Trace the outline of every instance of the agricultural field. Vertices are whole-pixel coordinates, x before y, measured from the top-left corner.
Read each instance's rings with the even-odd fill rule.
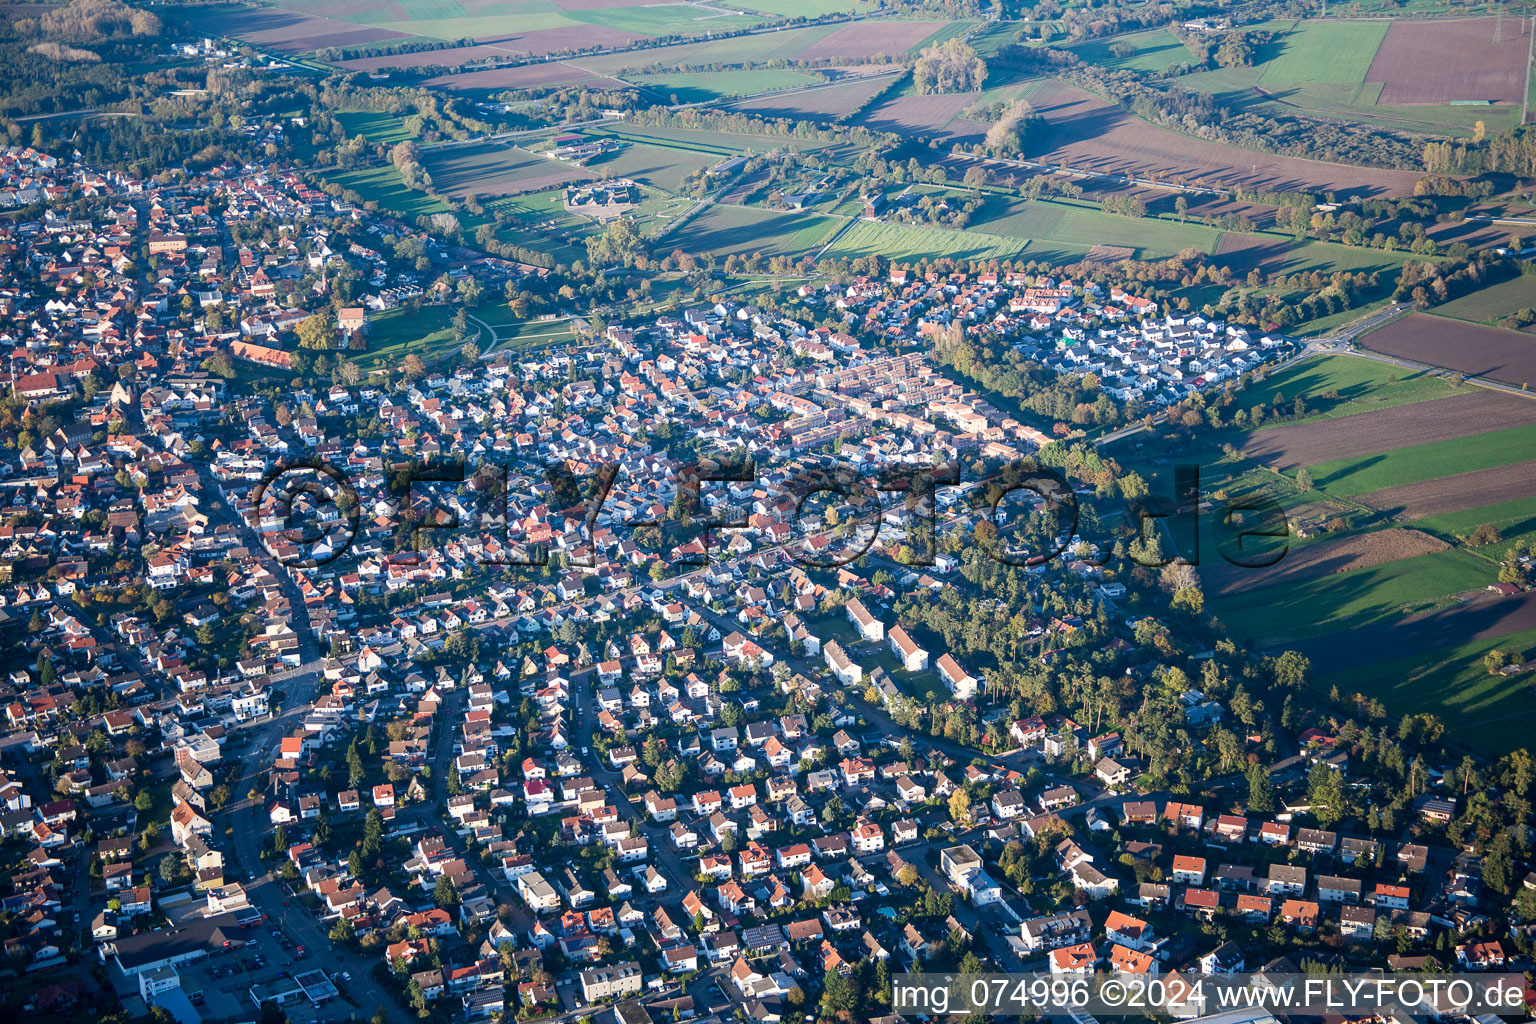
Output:
[[[1529,24],[1516,17],[1484,18],[1452,20],[1357,20],[1337,19],[1263,23],[1255,27],[1277,33],[1279,38],[1258,53],[1255,65],[1200,72],[1180,79],[1180,87],[1211,92],[1221,103],[1240,108],[1269,108],[1272,113],[1307,112],[1387,127],[1455,136],[1469,135],[1480,120],[1488,131],[1507,130],[1519,120],[1529,43]]]
[[[1116,70],[1127,70],[1145,72],[1161,72],[1175,66],[1189,62],[1191,54],[1167,29],[1161,29],[1123,34],[1110,39],[1095,39],[1065,47],[1076,53],[1083,61]],[[1134,48],[1129,56],[1119,57],[1110,52],[1110,46],[1124,44]]]
[[[1449,546],[1446,541],[1420,530],[1392,528],[1329,538],[1299,546],[1293,543],[1282,558],[1272,566],[1253,568],[1232,565],[1223,560],[1212,560],[1209,569],[1202,569],[1202,581],[1216,594],[1231,594],[1301,580],[1372,567],[1426,554],[1447,550]]]
[[[853,79],[782,95],[769,95],[740,101],[731,105],[732,109],[743,111],[770,118],[792,118],[808,120],[832,120],[844,117],[861,109],[875,96],[891,85],[892,76],[887,74]]]
[[[1283,404],[1303,396],[1310,410],[1305,419],[1297,422],[1351,415],[1456,395],[1459,389],[1442,377],[1423,371],[1406,370],[1377,361],[1344,355],[1324,355],[1311,357],[1270,373],[1242,390],[1242,405],[1272,405],[1278,400]],[[1332,391],[1339,397],[1329,400],[1321,396]],[[1260,433],[1290,428],[1277,425]]]
[[[1462,438],[1475,438],[1514,424],[1536,424],[1536,402],[1515,396],[1464,387],[1452,393],[1451,385],[1426,377],[1401,386],[1412,397],[1409,402],[1355,413],[1343,427],[1336,416],[1324,416],[1305,422],[1280,424],[1252,432],[1243,450],[1246,455],[1276,470],[1289,471],[1305,466],[1312,467],[1314,477],[1323,483],[1318,467],[1327,464],[1337,469],[1350,459],[1377,457],[1382,452]],[[1334,389],[1325,387],[1319,390],[1273,391],[1284,405],[1287,398],[1306,397],[1309,407],[1320,393]],[[1399,389],[1383,389],[1388,395]]]
[[[1195,185],[1376,195],[1410,195],[1419,173],[1367,168],[1247,151],[1187,136],[1150,124],[1088,92],[1059,82],[1037,91],[1031,103],[1047,123],[1042,146],[1031,158],[1081,171]]]
[[[1369,333],[1359,340],[1361,347],[1386,355],[1442,367],[1464,374],[1521,386],[1536,379],[1536,338],[1525,333],[1419,313],[1415,313]]]
[[[391,114],[363,111],[340,111],[334,114],[351,138],[364,137],[371,143],[389,145],[412,139],[412,135],[406,131],[403,118]]]
[[[1318,488],[1335,495],[1354,497],[1389,487],[1396,487],[1520,463],[1536,450],[1536,424],[1528,424],[1480,433],[1461,433],[1461,428],[1453,428],[1445,439],[1409,445],[1389,447],[1369,454],[1314,464],[1308,467]],[[1359,431],[1366,427],[1366,422],[1356,419],[1336,426],[1338,430]],[[1422,414],[1427,407],[1421,406],[1405,409],[1410,413]],[[1396,412],[1379,415],[1395,416]],[[1530,476],[1519,477],[1528,482]]]
[[[959,118],[961,114],[979,98],[979,92],[968,93],[923,95],[913,94],[898,94],[879,102],[856,118],[856,123],[874,130],[904,135],[919,134],[929,136],[938,135],[955,139],[980,137],[985,134],[986,126]]]
[[[370,43],[401,42],[415,37],[416,33],[371,26],[320,14],[274,7],[256,8],[213,6],[189,10],[186,15],[187,26],[194,32],[241,39],[259,48],[294,54],[329,48],[357,47]]]
[[[1108,240],[1136,249],[1139,255],[1151,258],[1174,255],[1188,247],[1210,253],[1216,246],[1222,232],[1199,224],[1182,224],[1150,218],[1133,218],[1104,213],[1097,207],[1064,202],[1013,200],[992,196],[973,218],[972,224],[975,229],[994,234],[1062,244],[1087,249]]]
[[[1518,104],[1523,101],[1530,44],[1530,22],[1524,18],[1450,20],[1393,22],[1366,75],[1366,81],[1383,83],[1378,102],[1383,105],[1439,104],[1454,101],[1487,101],[1491,103]]]
[[[761,252],[766,255],[798,255],[818,247],[831,235],[838,223],[834,218],[813,214],[783,213],[752,208],[714,204],[666,235],[660,246],[664,250],[680,249],[686,253],[700,255],[708,253],[720,256]]]
[[[1265,65],[1259,83],[1278,88],[1303,83],[1356,83],[1366,81],[1373,57],[1388,32],[1389,24],[1384,21],[1332,21],[1315,20],[1297,23],[1278,40],[1278,53]]]
[[[1536,308],[1536,276],[1522,275],[1436,306],[1433,313],[1438,316],[1489,324],[1524,308]]]
[[[853,224],[825,253],[830,258],[855,258],[877,254],[896,261],[909,261],[944,258],[979,260],[1012,258],[1032,249],[1028,239],[1013,238],[973,229],[957,231],[919,226],[859,221]]]
[[[600,83],[605,88],[625,88],[625,83],[605,77],[575,66],[568,62],[549,62],[519,66],[455,72],[424,79],[423,85],[455,92],[468,92],[596,84]],[[450,51],[433,51],[439,53],[445,53]]]
[[[785,69],[737,71],[727,75],[714,72],[681,72],[636,76],[629,79],[630,84],[645,89],[669,103],[694,103],[816,85],[820,79],[807,73]]]
[[[550,159],[515,146],[489,143],[484,144],[440,146],[422,150],[422,162],[438,191],[458,197],[475,195],[496,196],[541,191],[569,181],[594,179],[598,175],[572,163]]]
[[[933,21],[884,20],[877,22],[864,22],[842,26],[796,53],[796,59],[810,61],[833,58],[871,60],[881,57],[898,57],[918,49],[946,33],[949,23]]]
[[[1460,594],[1478,590],[1494,580],[1495,566],[1474,554],[1460,549],[1446,549],[1343,572],[1328,572],[1234,593],[1215,593],[1207,596],[1207,609],[1221,619],[1233,636],[1264,644],[1294,645],[1297,640],[1323,636],[1399,619],[1409,614],[1445,606]]]
[[[721,159],[720,155],[667,146],[637,144],[626,146],[614,153],[593,159],[587,166],[590,171],[603,177],[625,177],[671,192],[679,190],[685,177],[691,173],[717,164]]]
[[[1342,693],[1361,693],[1381,699],[1395,714],[1433,713],[1446,725],[1449,737],[1491,756],[1527,746],[1536,718],[1536,701],[1531,700],[1530,675],[1495,676],[1482,665],[1485,655],[1496,648],[1523,660],[1536,656],[1536,628],[1508,629],[1530,619],[1529,608],[1524,612],[1495,609],[1492,601],[1461,611],[1442,613],[1439,619],[1450,622],[1452,635],[1465,619],[1502,618],[1491,636],[1459,637],[1446,646],[1426,647],[1413,634],[1418,623],[1405,621],[1399,629],[1368,632],[1358,640],[1376,660],[1359,661],[1360,652],[1346,649],[1343,638],[1301,646],[1323,670],[1316,683],[1325,690],[1336,685]],[[1404,652],[1411,652],[1381,660],[1381,652]],[[1397,642],[1396,646],[1375,646],[1375,641]]]
[[[1528,460],[1436,477],[1425,481],[1397,484],[1354,495],[1360,503],[1400,518],[1414,520],[1425,517],[1500,504],[1530,495],[1536,475],[1536,460]]]
[[[1215,252],[1219,262],[1241,277],[1254,268],[1270,275],[1291,274],[1316,270],[1323,273],[1346,272],[1386,273],[1395,271],[1412,255],[1407,253],[1348,246],[1332,242],[1292,240],[1230,231],[1223,234]]]

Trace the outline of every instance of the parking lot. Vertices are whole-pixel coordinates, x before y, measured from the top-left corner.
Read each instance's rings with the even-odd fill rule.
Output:
[[[270,926],[263,924],[249,929],[250,940],[242,947],[222,950],[202,959],[177,965],[183,991],[204,1019],[248,1019],[256,1011],[249,992],[254,985],[264,985],[326,965],[308,950],[303,950]],[[317,1011],[303,1000],[286,1004],[284,1009],[296,1024],[308,1024],[317,1020],[328,1020],[349,1005],[343,1000],[335,1000]],[[339,989],[345,990],[347,978],[335,977],[333,981]]]

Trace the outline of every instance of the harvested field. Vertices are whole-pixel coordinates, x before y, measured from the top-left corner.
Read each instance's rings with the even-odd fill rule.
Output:
[[[1049,148],[1032,159],[1064,164],[1080,171],[1127,175],[1218,187],[1242,186],[1290,191],[1333,191],[1350,195],[1410,195],[1419,173],[1348,166],[1257,152],[1205,141],[1151,125],[1088,92],[1055,81],[1038,91],[1030,102],[1050,125],[1044,138]]]
[[[874,130],[905,134],[918,133],[933,134],[946,133],[946,127],[980,95],[975,92],[970,93],[896,96],[877,105],[856,119],[857,123]],[[985,134],[986,126],[980,126],[980,134]],[[975,123],[966,121],[963,125],[970,126]],[[973,133],[967,128],[965,133]]]
[[[423,85],[457,91],[518,89],[581,84],[601,80],[605,82],[605,88],[625,88],[629,87],[615,81],[605,79],[564,62],[553,62],[513,67],[499,68],[442,75],[427,79]]]
[[[1498,103],[1523,103],[1530,43],[1530,25],[1524,18],[1503,18],[1500,37],[1497,19],[1485,18],[1467,20],[1394,21],[1370,66],[1366,81],[1384,83],[1376,104],[1382,105],[1440,104],[1455,100],[1488,100]]]
[[[1243,448],[1244,454],[1275,469],[1286,470],[1488,432],[1502,428],[1536,422],[1536,400],[1476,388],[1455,395],[1333,419],[1324,419],[1250,432]]]
[[[1447,549],[1449,544],[1419,530],[1393,528],[1320,541],[1289,552],[1278,562],[1266,568],[1245,568],[1232,565],[1224,560],[1214,561],[1202,573],[1215,593],[1230,594],[1275,584],[1316,578],[1326,575],[1379,565]]]
[[[1113,245],[1100,244],[1092,247],[1084,258],[1084,262],[1094,263],[1111,264],[1130,259],[1135,255],[1135,250],[1129,247]]]
[[[248,9],[242,8],[209,8],[188,18],[188,24],[196,32],[241,39],[260,47],[290,53],[301,53],[333,47],[349,47],[388,40],[410,38],[406,33],[275,8]]]
[[[899,57],[942,28],[947,23],[934,21],[864,21],[844,26],[808,46],[796,55],[797,59],[806,61],[837,58],[854,59],[867,59],[877,56]]]
[[[598,176],[584,168],[567,162],[551,160],[518,148],[483,144],[429,149],[423,152],[423,164],[439,190],[453,196],[486,195],[499,196],[541,191],[569,181],[591,179]]]
[[[1410,520],[1536,496],[1536,461],[1527,461],[1385,488],[1357,495],[1356,501]]]
[[[847,115],[858,110],[875,95],[890,84],[890,77],[882,76],[851,81],[781,96],[764,96],[738,102],[732,105],[734,109],[751,112],[759,116],[807,119],[833,119]]]
[[[1527,334],[1424,314],[1416,313],[1369,333],[1360,340],[1362,347],[1375,352],[1447,368],[1471,376],[1483,377],[1519,386],[1536,380],[1536,340]]]

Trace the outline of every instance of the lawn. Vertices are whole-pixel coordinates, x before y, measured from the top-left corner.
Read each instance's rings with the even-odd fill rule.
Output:
[[[645,144],[631,144],[612,154],[590,160],[587,166],[594,173],[607,177],[624,177],[671,192],[682,190],[684,178],[695,171],[710,167],[720,162],[721,156],[711,153],[701,153],[692,150]]]
[[[830,247],[825,256],[852,258],[875,254],[897,261],[948,258],[967,260],[1004,259],[1020,255],[1030,244],[1027,240],[1008,237],[974,229],[958,231],[916,226],[861,221],[855,224]]]
[[[1536,276],[1522,275],[1463,296],[1433,308],[1434,315],[1490,324],[1523,308],[1536,308]]]
[[[1207,597],[1207,610],[1222,620],[1231,636],[1273,641],[1297,639],[1351,629],[1433,607],[1451,596],[1479,588],[1494,581],[1494,567],[1486,560],[1464,550],[1450,549],[1361,569],[1290,583],[1282,583],[1229,595],[1212,594]]]
[[[1457,392],[1457,388],[1446,380],[1423,371],[1413,371],[1347,355],[1325,355],[1302,360],[1253,383],[1241,393],[1241,406],[1272,405],[1276,398],[1289,401],[1300,395],[1314,411],[1303,419],[1285,421],[1289,423],[1345,416],[1445,397]],[[1335,402],[1320,397],[1329,391],[1336,391],[1340,397]]]
[[[685,253],[727,255],[735,253],[746,255],[759,251],[767,255],[795,255],[809,251],[821,244],[830,236],[838,223],[835,219],[817,214],[786,213],[716,204],[710,207],[665,237],[661,247],[667,251],[681,248]]]
[[[1395,715],[1432,712],[1445,724],[1452,738],[1492,757],[1519,747],[1530,747],[1536,704],[1531,698],[1532,675],[1491,676],[1481,663],[1486,652],[1497,648],[1529,659],[1536,644],[1536,631],[1524,631],[1414,655],[1380,661],[1366,667],[1318,675],[1316,684],[1325,689],[1336,685],[1343,694],[1361,693],[1381,699]]]
[[[1536,448],[1536,423],[1329,462],[1309,467],[1318,488],[1335,495],[1355,495],[1397,485],[1407,484],[1525,461]]]
[[[450,323],[453,311],[447,306],[425,305],[415,312],[404,306],[369,316],[366,351],[347,355],[366,372],[374,370],[395,371],[407,355],[415,354],[428,364],[456,348]]]
[[[1303,21],[1279,40],[1279,53],[1266,66],[1259,80],[1266,87],[1284,87],[1304,83],[1343,83],[1358,84],[1363,82],[1389,27],[1388,22]]]

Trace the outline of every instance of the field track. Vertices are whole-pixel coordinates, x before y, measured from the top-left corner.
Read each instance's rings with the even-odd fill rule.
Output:
[[[1342,417],[1279,426],[1252,432],[1243,446],[1244,454],[1277,470],[1286,470],[1491,431],[1536,422],[1536,400],[1482,389],[1469,389],[1464,393]]]

